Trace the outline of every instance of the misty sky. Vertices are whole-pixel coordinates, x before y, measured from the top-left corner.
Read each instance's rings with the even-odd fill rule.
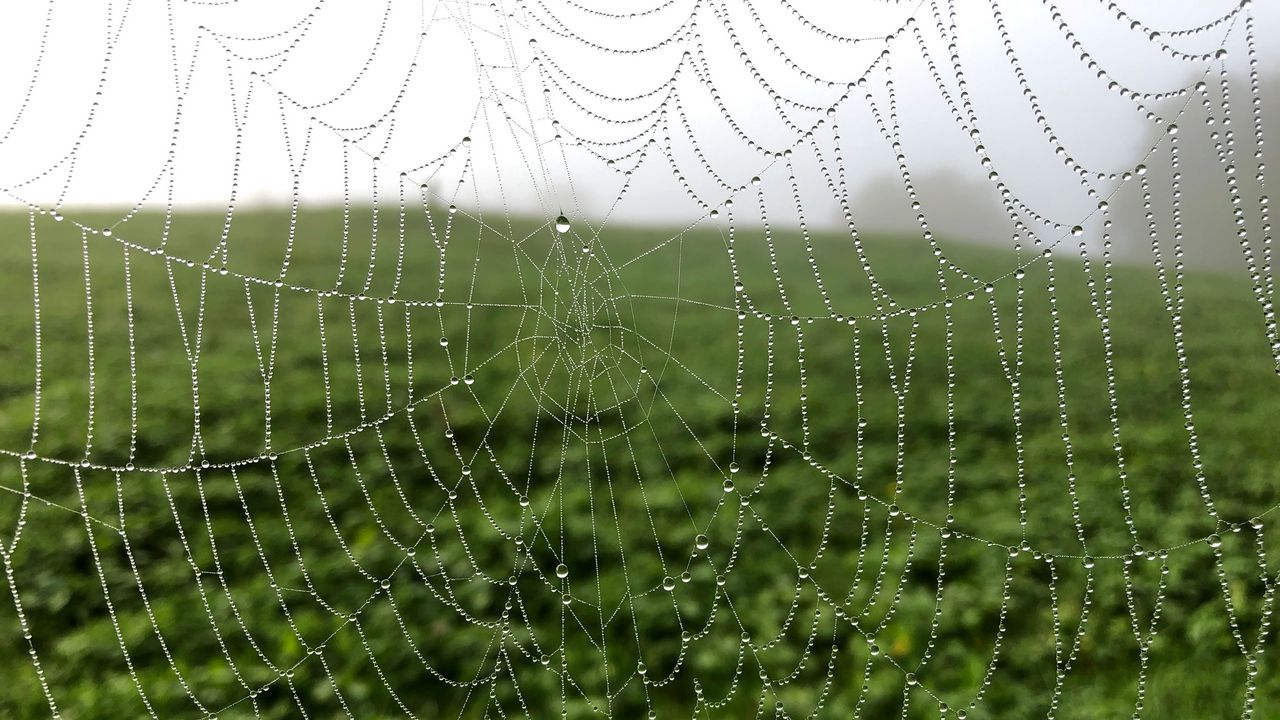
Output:
[[[0,29],[0,203],[74,210],[85,205],[227,207],[273,203],[330,204],[343,199],[419,202],[420,186],[465,210],[664,224],[707,222],[709,210],[736,196],[735,222],[760,223],[759,191],[770,223],[795,226],[800,220],[787,166],[794,172],[804,220],[826,228],[844,224],[826,175],[843,168],[861,227],[918,230],[891,146],[875,123],[866,92],[887,123],[891,80],[904,157],[937,232],[982,240],[1008,223],[971,138],[953,119],[911,29],[887,44],[884,38],[912,16],[948,92],[958,99],[960,87],[929,3],[732,0],[722,3],[646,0],[618,19],[618,4],[592,0],[483,3],[351,0],[218,4],[36,0],[6,6]],[[1067,153],[1094,171],[1121,172],[1137,164],[1163,130],[1138,105],[1172,118],[1185,100],[1137,103],[1115,91],[1079,58],[1084,49],[1115,82],[1141,92],[1172,91],[1228,68],[1239,132],[1249,133],[1243,13],[1196,35],[1171,36],[1231,12],[1236,0],[1123,2],[1123,21],[1103,2],[1062,2],[1062,19],[1080,47],[1074,50],[1048,3],[1006,0],[999,5],[1028,85]],[[956,2],[957,47],[986,153],[1017,199],[1068,227],[1096,208],[1035,122],[1002,44],[990,2]],[[1280,23],[1276,2],[1253,7],[1264,79],[1279,63],[1268,37]],[[1161,50],[1164,42],[1193,55],[1227,47],[1225,59],[1187,60]],[[740,135],[774,152],[795,148],[790,158],[765,157]],[[867,86],[848,89],[887,48],[887,61],[865,74]],[[1190,115],[1203,126],[1203,111],[1194,97]]]

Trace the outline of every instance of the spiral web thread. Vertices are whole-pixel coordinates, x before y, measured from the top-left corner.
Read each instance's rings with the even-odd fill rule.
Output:
[[[179,99],[200,82],[227,82],[237,133],[234,179],[241,175],[240,136],[256,123],[280,123],[295,194],[278,270],[238,258],[235,179],[216,238],[197,253],[170,236],[183,221],[172,200],[184,144],[180,101],[169,156],[136,206],[102,226],[63,208],[97,102],[79,139],[35,177],[6,182],[5,195],[29,208],[34,376],[30,446],[2,449],[10,511],[0,549],[15,623],[52,716],[66,704],[53,643],[28,616],[24,549],[43,526],[79,516],[101,596],[91,603],[114,627],[113,665],[135,688],[138,713],[193,715],[582,715],[817,716],[874,713],[886,687],[902,717],[979,717],[1008,668],[1018,587],[1035,584],[1052,623],[1039,638],[1052,680],[1035,689],[1046,717],[1061,713],[1096,626],[1095,576],[1120,574],[1135,663],[1129,694],[1135,718],[1143,715],[1149,672],[1168,600],[1170,563],[1199,556],[1238,655],[1220,681],[1239,688],[1242,717],[1253,716],[1256,684],[1270,637],[1277,578],[1264,540],[1276,505],[1220,514],[1212,469],[1202,461],[1183,318],[1181,151],[1203,145],[1214,153],[1258,314],[1272,363],[1280,361],[1254,17],[1248,1],[1199,26],[1169,30],[1103,2],[1102,14],[1195,75],[1185,87],[1152,93],[1123,85],[1098,64],[1051,1],[1039,7],[1090,74],[1160,133],[1139,166],[1085,167],[1058,136],[1020,61],[1018,39],[995,0],[980,7],[996,30],[1023,104],[1093,210],[1057,220],[1022,199],[993,157],[963,66],[962,13],[948,0],[898,5],[893,26],[858,38],[825,27],[788,0],[731,3],[673,0],[629,13],[580,2],[423,5],[414,59],[389,79],[378,55],[407,22],[391,2],[359,10],[381,15],[365,65],[334,81],[328,100],[295,97],[276,74],[335,3],[322,1],[273,32],[219,31],[217,3],[196,4],[209,22],[146,41],[171,44],[174,59],[212,56],[226,77],[174,70]],[[1115,357],[1111,203],[1124,195],[1147,208],[1149,249],[1179,374],[1180,426],[1206,532],[1154,544],[1134,498]],[[984,277],[951,258],[913,184],[894,67],[924,62],[936,91],[1006,209],[1016,266]],[[985,313],[1011,413],[1012,473],[1021,538],[984,532],[984,519],[951,513],[964,491],[957,316]],[[846,165],[854,154],[841,126],[857,114],[891,153],[936,270],[936,295],[922,302],[897,301],[858,232]],[[1113,478],[1129,546],[1099,545],[1076,483],[1063,325],[1087,325],[1101,346]],[[462,33],[480,89],[468,131],[436,156],[401,156],[395,139],[415,131],[400,106],[440,69],[416,62],[441,27]],[[75,228],[83,274],[87,413],[70,419],[43,390],[50,347],[65,351],[41,318],[52,292],[41,237]],[[169,631],[126,508],[146,494],[172,515],[165,531],[190,567],[191,606],[222,679],[196,678],[186,636]],[[252,340],[235,366],[260,380],[259,411],[261,446],[215,447],[208,410],[226,386],[202,377],[203,339],[221,324]],[[145,428],[149,322],[180,342],[177,372],[190,378],[190,447],[154,449]],[[609,214],[625,204],[632,174],[655,167],[684,194],[696,217],[684,231],[613,244]],[[1028,392],[1053,397],[1048,433],[1060,435],[1066,532],[1037,534],[1026,437],[1046,430],[1022,412]],[[997,557],[988,602],[998,618],[980,643],[955,650],[945,628],[957,609],[949,558]],[[932,504],[913,508],[910,391],[944,396],[946,452]],[[787,128],[786,141],[754,137],[720,95],[703,37],[732,44],[761,104]],[[307,155],[324,146],[342,153],[344,200],[325,237],[304,228]],[[614,95],[557,54],[566,46],[581,54],[674,66],[671,77],[636,95]],[[668,318],[705,315],[731,349],[711,371],[687,355],[700,340],[641,329],[645,312]],[[719,237],[723,285],[705,293],[680,285],[686,233]],[[370,123],[348,128],[325,117],[374,75],[398,90]],[[621,183],[604,220],[585,218],[574,174],[584,161]],[[805,65],[768,23],[777,16],[834,53],[863,51],[867,62]],[[283,420],[282,376],[315,370],[310,391],[324,393],[324,417]],[[100,266],[124,277],[123,333],[104,334],[94,291]],[[840,210],[842,255],[825,255],[805,199],[818,191]],[[1091,316],[1060,316],[1055,288],[1063,262],[1080,264]],[[298,515],[309,512],[347,573],[316,571]],[[770,525],[792,499],[784,481],[820,488],[804,527]],[[309,243],[337,248],[330,284],[290,271]],[[911,591],[931,598],[909,625],[915,649],[881,647]],[[112,50],[137,8],[117,3],[106,15],[107,53],[97,91],[109,95]],[[828,460],[814,405],[838,414],[852,462]],[[373,186],[369,264],[361,267],[353,183]],[[983,675],[965,682],[932,678],[951,652],[982,655]],[[45,448],[58,423],[86,429],[81,456]],[[896,444],[890,482],[863,467],[871,444]],[[675,277],[674,291],[631,291],[633,267]],[[711,138],[690,121],[687,104],[711,101],[719,126]],[[781,580],[781,596],[734,577],[756,563]],[[3,139],[8,143],[41,87],[42,39],[27,96]],[[351,537],[369,527],[394,562],[369,560]],[[644,17],[662,21],[670,33],[650,43],[625,30]],[[1050,376],[1026,389],[1028,354],[1052,357]],[[94,405],[98,391],[128,387],[123,415]],[[544,215],[532,224],[507,206],[529,191]],[[362,508],[329,506],[334,484],[357,489]],[[712,160],[728,144],[750,160],[747,174]],[[1249,94],[1233,94],[1227,63],[1244,58]],[[252,550],[254,562],[219,554],[219,533]],[[310,313],[308,337],[287,337],[286,316]],[[49,181],[62,188],[51,203],[28,200],[28,189]],[[865,291],[857,309],[828,288],[852,282]],[[912,375],[924,353],[941,358],[941,376]],[[919,344],[927,322],[940,322],[942,347]],[[699,418],[709,404],[727,412],[727,430]],[[221,516],[210,511],[209,488],[232,494]],[[1045,322],[1050,344],[1033,346],[1025,326]],[[840,346],[840,361],[813,360],[815,344]],[[65,17],[52,1],[42,32],[46,38]],[[159,205],[165,212],[153,231],[133,230]],[[237,318],[211,310],[213,299],[239,304]],[[459,659],[449,647],[465,636],[476,654]],[[295,352],[318,362],[306,369],[278,359]],[[587,486],[585,506],[565,500],[572,485]],[[293,656],[273,649],[282,635],[302,649]],[[151,654],[163,672],[140,671],[139,655]],[[890,409],[863,415],[872,393]],[[330,369],[348,351],[351,377]],[[765,60],[735,43],[759,40]],[[127,363],[94,363],[108,348]],[[252,582],[268,604],[244,601]],[[838,545],[849,564],[829,567]],[[288,541],[262,539],[271,525]],[[776,219],[779,200],[795,215]]]

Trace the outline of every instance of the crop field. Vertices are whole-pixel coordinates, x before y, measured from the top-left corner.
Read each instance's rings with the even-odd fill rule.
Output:
[[[1270,632],[1257,554],[1275,567],[1280,468],[1278,378],[1246,273],[1182,271],[1169,244],[1143,263],[1105,268],[1100,256],[1084,260],[1069,231],[1052,255],[948,244],[945,300],[933,251],[921,238],[843,236],[703,223],[693,228],[596,227],[434,209],[414,215],[333,208],[290,217],[286,210],[142,213],[101,233],[117,214],[67,211],[67,219],[0,214],[0,530],[7,572],[0,610],[0,717],[48,717],[50,700],[69,718],[176,717],[434,717],[463,705],[465,717],[758,717],[850,716],[936,718],[939,699],[978,718],[1073,718],[1129,718],[1140,701],[1148,718],[1239,716],[1247,667],[1238,645]],[[1253,717],[1280,717],[1280,672],[1262,655]]]

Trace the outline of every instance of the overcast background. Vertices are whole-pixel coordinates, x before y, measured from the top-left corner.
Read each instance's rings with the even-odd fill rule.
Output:
[[[1011,229],[970,137],[953,121],[912,33],[884,41],[912,15],[949,92],[958,99],[959,86],[928,3],[731,0],[722,4],[647,0],[616,19],[620,5],[593,0],[482,3],[357,0],[204,3],[36,1],[6,5],[0,41],[0,203],[74,213],[83,206],[228,206],[355,201],[416,202],[423,184],[439,203],[454,203],[467,212],[567,215],[598,228],[601,221],[671,225],[706,222],[709,208],[740,196],[735,222],[760,222],[751,176],[762,176],[763,207],[774,225],[800,222],[785,159],[769,158],[741,140],[740,131],[772,152],[790,148],[805,221],[828,228],[844,224],[820,162],[835,171],[835,125],[857,221],[864,228],[919,232],[891,146],[878,130],[863,94],[870,89],[885,119],[891,79],[902,133],[901,149],[936,233],[1007,244]],[[1102,2],[1072,0],[1059,9],[1074,38],[1116,82],[1144,93],[1176,90],[1205,76],[1216,104],[1220,67],[1230,73],[1233,118],[1242,166],[1253,151],[1243,14],[1196,35],[1171,36],[1231,12],[1235,0],[1148,0],[1122,3],[1124,20]],[[1092,170],[1121,173],[1139,163],[1165,131],[1082,62],[1046,3],[1005,0],[1000,7],[1030,87],[1066,152]],[[956,2],[960,57],[987,152],[1015,197],[1066,226],[1084,221],[1096,208],[1036,123],[1004,51],[989,1]],[[1205,112],[1194,96],[1180,135],[1186,162],[1200,169],[1186,195],[1230,228],[1222,181]],[[1265,118],[1275,106],[1277,2],[1259,2],[1251,9],[1260,43]],[[1190,54],[1228,48],[1222,60],[1184,60],[1161,50],[1164,42]],[[845,90],[888,47],[890,71],[879,66],[867,75],[867,89]],[[1144,104],[1162,117],[1175,118],[1185,98]],[[815,108],[777,107],[753,73],[784,97]],[[1119,218],[1127,246],[1140,244],[1143,228]],[[1167,174],[1154,159],[1152,177],[1167,197]],[[796,134],[820,122],[812,147]],[[832,40],[814,27],[856,38],[862,42]],[[690,199],[671,162],[700,200]],[[1121,196],[1116,207],[1134,206],[1135,196]],[[1200,234],[1217,234],[1215,218]],[[1104,195],[1118,183],[1099,180]]]

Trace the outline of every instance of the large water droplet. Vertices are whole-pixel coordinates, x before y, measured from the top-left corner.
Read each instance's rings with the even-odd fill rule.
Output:
[[[699,550],[706,550],[709,546],[709,540],[707,536],[702,534],[698,534],[695,539],[695,547]]]
[[[569,570],[566,564],[561,563],[557,566],[555,571],[558,578],[563,579],[567,577],[569,573]]]
[[[562,234],[568,232],[570,228],[570,224],[568,219],[563,215],[559,215],[555,221],[555,228],[557,232]]]

